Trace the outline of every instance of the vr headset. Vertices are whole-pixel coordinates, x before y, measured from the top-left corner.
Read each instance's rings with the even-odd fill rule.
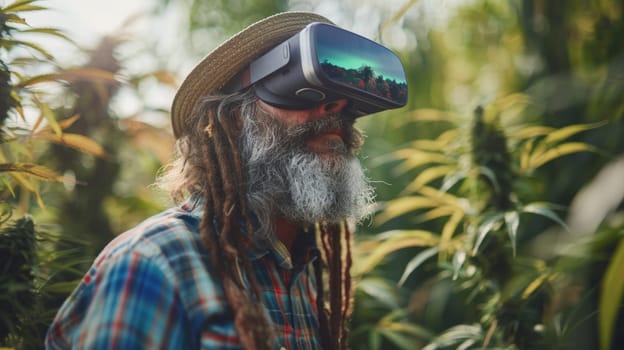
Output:
[[[387,48],[373,41],[338,27],[324,23],[311,23],[298,33],[256,59],[232,80],[226,90],[239,91],[249,87],[254,88],[258,98],[271,105],[284,109],[299,110],[311,108],[319,104],[345,98],[350,102],[342,112],[355,118],[388,109],[403,107],[407,100],[407,83],[403,66],[397,55]]]

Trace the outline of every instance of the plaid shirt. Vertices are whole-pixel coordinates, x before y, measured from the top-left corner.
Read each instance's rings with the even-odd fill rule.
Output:
[[[209,260],[199,238],[198,231],[203,205],[188,201],[181,206],[172,208],[149,219],[113,240],[100,254],[75,290],[60,309],[46,336],[46,349],[72,348],[85,349],[149,349],[153,348],[184,349],[241,349],[221,284],[209,270]],[[318,255],[313,234],[304,234],[306,254],[300,255],[312,257],[299,264],[294,264],[285,246],[278,241],[249,251],[255,275],[260,286],[264,308],[275,329],[277,349],[320,349],[316,301],[316,284],[311,263]]]

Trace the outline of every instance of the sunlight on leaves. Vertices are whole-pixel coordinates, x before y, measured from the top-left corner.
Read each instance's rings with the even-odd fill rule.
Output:
[[[106,152],[103,147],[93,140],[87,137],[82,135],[69,133],[66,133],[62,135],[48,134],[38,134],[33,136],[33,138],[38,139],[44,140],[67,146],[98,157],[103,158],[107,156]]]
[[[422,230],[395,230],[384,233],[380,235],[381,242],[370,242],[375,244],[372,248],[372,252],[369,253],[359,265],[358,271],[361,275],[371,270],[380,263],[391,253],[401,249],[417,247],[430,247],[438,244],[439,240],[439,236],[431,232]]]
[[[59,175],[54,171],[44,166],[35,164],[25,163],[4,163],[0,165],[0,172],[19,173],[23,173],[34,176],[42,180],[51,181],[55,181],[59,182],[62,181],[63,177]],[[29,189],[35,188],[30,186],[29,186]]]

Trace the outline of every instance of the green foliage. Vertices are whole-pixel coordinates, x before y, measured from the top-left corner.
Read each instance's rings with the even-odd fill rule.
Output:
[[[614,333],[617,325],[616,318],[619,313],[624,295],[624,281],[621,277],[624,273],[624,240],[620,240],[615,251],[603,278],[599,309],[600,319],[600,341],[603,349],[610,349]]]
[[[118,82],[112,73],[95,68],[61,70],[52,55],[36,42],[28,40],[29,36],[55,37],[71,43],[58,29],[31,27],[21,15],[26,12],[48,10],[36,4],[37,0],[14,1],[0,9],[0,51],[3,60],[0,64],[0,181],[2,216],[0,223],[0,307],[2,311],[0,322],[0,346],[9,346],[21,349],[39,349],[48,326],[62,301],[75,286],[78,278],[84,271],[78,266],[92,260],[92,256],[85,256],[86,240],[59,234],[61,226],[55,228],[57,234],[44,230],[45,225],[35,225],[28,213],[35,212],[30,200],[33,195],[39,208],[45,210],[51,199],[43,200],[43,182],[63,183],[67,187],[76,186],[76,180],[67,176],[65,170],[46,164],[40,157],[44,149],[53,145],[103,159],[109,155],[100,144],[79,132],[69,132],[81,118],[79,114],[61,120],[58,116],[68,114],[53,110],[48,101],[55,100],[49,92],[66,84],[79,81],[108,82]],[[14,215],[22,218],[13,220]]]
[[[27,328],[25,333],[23,329],[29,326],[26,322],[32,306],[35,301],[34,280],[32,268],[35,264],[35,237],[34,224],[30,218],[22,218],[9,226],[5,226],[0,234],[0,264],[1,268],[0,279],[0,307],[3,311],[0,320],[0,343],[4,342],[10,334],[14,334],[18,331],[28,335]]]
[[[417,154],[428,153],[416,162],[418,168],[423,169],[403,192],[405,196],[387,202],[377,219],[379,225],[408,214],[414,218],[414,222],[421,225],[438,219],[439,234],[422,230],[393,230],[377,235],[374,240],[368,240],[360,245],[367,257],[362,264],[362,272],[369,272],[391,252],[412,247],[423,247],[406,264],[398,285],[404,285],[412,273],[432,263],[431,258],[438,256],[439,279],[450,278],[458,284],[457,290],[490,307],[479,309],[481,327],[451,328],[431,344],[430,348],[449,346],[463,346],[467,348],[475,344],[486,344],[497,341],[496,346],[506,346],[515,343],[523,348],[530,348],[536,344],[517,344],[523,339],[538,339],[532,328],[540,323],[541,310],[535,310],[527,306],[544,281],[544,276],[536,273],[537,280],[528,280],[511,295],[502,291],[513,277],[515,268],[512,260],[516,255],[522,214],[537,214],[553,220],[565,227],[565,223],[556,212],[556,206],[547,203],[533,202],[524,204],[513,190],[515,183],[522,173],[514,173],[512,169],[522,169],[511,160],[523,158],[512,153],[521,152],[523,148],[507,149],[507,138],[498,124],[498,118],[485,118],[483,109],[477,109],[468,135],[461,136],[459,129],[450,129],[457,137],[447,137],[447,130],[430,142],[412,142],[410,148],[392,153],[401,168]],[[566,130],[587,131],[589,126],[572,126],[550,137],[549,142],[567,143],[564,134],[570,136],[575,133]],[[525,136],[532,133],[520,130],[516,135],[522,135],[524,142],[534,142],[540,135]],[[440,159],[446,163],[442,171],[438,172]],[[579,148],[579,151],[591,151],[591,146]],[[433,169],[435,175],[423,176]],[[469,163],[464,151],[469,150]],[[440,188],[429,187],[436,182]],[[453,125],[461,125],[457,119]],[[482,329],[492,329],[485,333]]]
[[[77,119],[73,117],[60,122],[46,101],[46,93],[36,87],[41,83],[56,84],[71,77],[78,78],[90,77],[98,72],[72,71],[59,71],[51,54],[36,43],[25,39],[34,34],[49,37],[57,37],[72,42],[58,30],[53,28],[34,28],[28,25],[25,19],[21,17],[23,12],[47,10],[42,6],[36,5],[36,0],[14,1],[0,10],[1,27],[0,36],[0,50],[7,61],[0,61],[0,135],[3,148],[0,152],[0,174],[2,178],[2,191],[9,192],[12,196],[21,195],[19,211],[23,213],[27,211],[27,195],[34,195],[39,206],[45,207],[40,194],[40,181],[49,181],[62,182],[66,180],[55,171],[41,164],[35,163],[37,141],[54,142],[102,156],[103,152],[95,142],[81,135],[64,134],[63,130],[71,125]],[[34,125],[28,127],[24,110],[30,108],[39,114]],[[32,72],[48,68],[49,72],[33,74]],[[45,120],[47,126],[42,125]]]
[[[621,82],[606,77],[605,72],[615,73],[621,65],[622,47],[614,47],[615,35],[622,35],[622,1],[606,1],[590,5],[575,2],[558,4],[527,0],[519,2],[476,1],[462,6],[442,31],[433,29],[420,39],[416,52],[405,52],[406,61],[432,70],[414,75],[409,64],[410,100],[420,105],[361,122],[374,145],[364,151],[382,153],[368,161],[376,177],[393,183],[394,193],[389,186],[381,186],[382,207],[357,247],[362,257],[358,270],[363,281],[382,276],[389,287],[396,281],[403,308],[409,310],[401,321],[429,330],[430,338],[411,336],[412,348],[437,349],[559,349],[613,348],[622,339],[615,330],[622,328],[622,283],[615,277],[621,265],[618,245],[621,226],[605,232],[602,227],[580,236],[565,218],[572,198],[614,154],[624,153],[621,141],[623,100],[614,98],[613,91],[623,91]],[[379,340],[352,337],[353,348],[371,349]],[[375,323],[360,312],[353,315],[355,328]],[[376,313],[380,319],[402,307],[387,305]],[[356,296],[356,311],[371,302],[369,296]],[[569,256],[561,247],[564,240],[566,250],[585,251],[581,258]],[[385,341],[386,349],[405,349],[411,347]],[[562,29],[578,31],[579,36],[564,36]],[[471,117],[465,109],[478,105]],[[599,39],[589,33],[600,31],[604,37]],[[431,75],[441,78],[438,82],[427,80]],[[402,27],[412,29],[407,17]],[[524,59],[533,60],[533,66],[525,66]]]

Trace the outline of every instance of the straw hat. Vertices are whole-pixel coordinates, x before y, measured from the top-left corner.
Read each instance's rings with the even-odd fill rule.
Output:
[[[199,98],[218,92],[236,74],[257,57],[298,32],[308,24],[314,22],[333,23],[324,17],[310,12],[284,12],[266,18],[250,25],[227,40],[203,58],[193,69],[181,84],[174,98],[171,111],[172,124],[175,137],[178,138],[186,133],[185,119],[193,112]]]

